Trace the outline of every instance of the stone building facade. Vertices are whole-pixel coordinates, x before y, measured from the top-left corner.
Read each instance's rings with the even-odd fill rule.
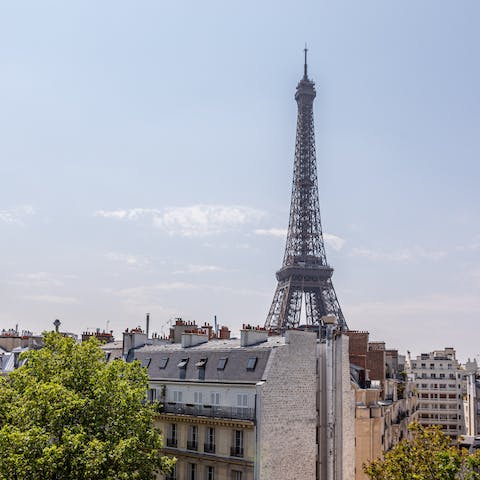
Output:
[[[456,352],[452,347],[421,354],[413,359],[408,354],[406,361],[406,371],[410,378],[415,382],[419,399],[419,424],[424,425],[439,425],[444,433],[455,439],[466,432],[463,402],[466,391],[465,371],[456,358]]]
[[[123,358],[128,361],[138,360],[147,368],[150,380],[149,401],[156,403],[158,410],[157,423],[165,439],[164,453],[178,458],[176,471],[165,480],[294,480],[350,480],[354,474],[354,396],[351,388],[348,355],[348,338],[338,329],[334,319],[329,319],[327,338],[317,339],[317,333],[291,330],[283,336],[271,336],[265,329],[248,327],[241,330],[239,339],[219,338],[210,331],[191,325],[176,336],[174,331],[169,339],[148,339],[143,332],[124,333]],[[112,344],[112,359],[119,346]],[[110,345],[102,346],[108,355]]]
[[[363,465],[370,461],[381,457],[401,440],[409,436],[408,425],[418,418],[418,406],[414,383],[409,380],[401,369],[404,366],[399,363],[398,350],[386,349],[385,342],[369,342],[369,332],[350,331],[346,333],[350,338],[350,360],[352,368],[353,386],[355,390],[355,470],[353,478],[357,480],[368,480],[363,471]]]

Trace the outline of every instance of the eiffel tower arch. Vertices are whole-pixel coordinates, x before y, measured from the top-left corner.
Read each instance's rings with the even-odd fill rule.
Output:
[[[338,324],[344,331],[348,328],[339,304],[331,279],[334,270],[327,263],[321,224],[317,175],[313,109],[313,104],[316,94],[314,82],[308,78],[307,67],[307,49],[305,49],[304,75],[297,86],[295,96],[298,108],[293,179],[289,222],[285,252],[282,266],[276,274],[278,282],[265,324],[266,328],[280,331],[300,327],[300,318],[303,302],[306,309],[305,314],[307,326],[322,327],[322,318],[326,315],[334,315],[337,319]]]

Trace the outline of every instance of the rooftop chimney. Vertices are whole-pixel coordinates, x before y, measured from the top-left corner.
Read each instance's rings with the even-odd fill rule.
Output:
[[[268,338],[268,330],[261,328],[245,328],[240,331],[241,336],[240,339],[240,346],[245,347],[265,342]]]
[[[206,333],[182,333],[181,338],[181,342],[182,348],[186,348],[191,347],[208,342],[208,334]]]

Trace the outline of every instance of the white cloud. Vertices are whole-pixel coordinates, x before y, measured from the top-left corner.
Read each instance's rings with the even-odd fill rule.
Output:
[[[212,265],[205,265],[189,264],[184,268],[174,271],[173,274],[193,274],[210,272],[214,272],[227,271],[223,268],[218,266]]]
[[[57,304],[75,304],[79,302],[76,298],[67,296],[60,296],[44,294],[40,294],[38,295],[34,295],[24,296],[23,298],[27,300]]]
[[[0,222],[11,224],[23,225],[23,219],[28,216],[34,215],[35,211],[33,207],[29,205],[24,205],[26,206],[21,206],[10,209],[4,210],[0,210]]]
[[[336,251],[340,251],[342,249],[346,242],[346,240],[336,235],[331,234],[327,233],[324,233],[323,236],[326,244]]]
[[[275,237],[286,238],[287,234],[287,229],[277,228],[271,228],[267,229],[258,229],[254,230],[255,235],[267,236],[271,236]]]
[[[105,255],[108,260],[115,262],[122,263],[134,267],[141,267],[149,264],[150,263],[149,259],[143,256],[136,255],[117,252],[109,252]]]
[[[103,210],[99,210],[94,212],[94,216],[122,220],[136,220],[145,217],[160,215],[161,211],[156,209],[140,208],[135,208],[131,209],[123,209],[109,211]]]
[[[93,215],[101,217],[122,220],[137,220],[141,218],[151,218],[153,225],[172,235],[179,235],[185,237],[199,237],[239,230],[243,225],[256,222],[264,216],[264,212],[250,207],[240,206],[206,205],[199,204],[185,207],[168,207],[163,210],[138,208],[112,211],[99,210]]]
[[[16,274],[14,279],[9,282],[12,285],[20,286],[30,288],[50,288],[61,287],[64,285],[64,281],[59,278],[72,278],[72,276],[62,275],[56,277],[46,272],[34,272],[32,273],[24,273]]]
[[[446,256],[449,252],[440,250],[428,250],[418,247],[412,247],[414,248],[391,251],[382,251],[365,248],[352,248],[350,251],[350,256],[360,257],[376,261],[383,261],[406,262],[421,259],[438,260]]]
[[[160,216],[154,218],[155,225],[165,230],[170,234],[177,234],[186,237],[194,237],[203,236],[237,230],[242,226],[246,224],[256,222],[264,216],[264,213],[259,210],[243,206],[198,205],[193,206],[169,208]]]

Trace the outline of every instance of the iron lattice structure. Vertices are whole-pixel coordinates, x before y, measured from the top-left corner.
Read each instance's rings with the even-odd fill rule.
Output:
[[[335,316],[341,329],[347,328],[331,279],[334,270],[327,264],[321,224],[317,177],[313,109],[313,102],[316,95],[314,82],[309,79],[307,73],[307,50],[305,49],[304,75],[297,86],[295,96],[298,107],[295,153],[292,192],[289,224],[285,252],[282,267],[276,274],[278,282],[271,307],[265,324],[266,328],[282,331],[300,326],[300,318],[303,300],[305,304],[307,326],[322,326],[321,317],[331,314]]]

